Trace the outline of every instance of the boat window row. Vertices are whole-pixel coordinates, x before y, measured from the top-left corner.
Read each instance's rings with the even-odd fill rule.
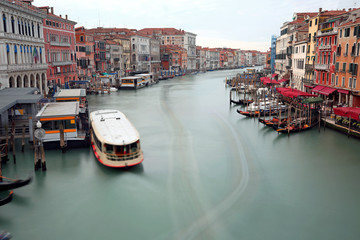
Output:
[[[134,80],[132,79],[124,79],[123,78],[122,83],[133,83]]]
[[[41,121],[42,125],[42,127],[45,131],[54,130],[58,130],[60,129],[60,125],[62,124],[64,129],[76,129],[76,124],[75,119],[69,119],[67,120],[46,121]]]
[[[135,142],[127,145],[118,145],[104,144],[106,154],[119,154],[123,155],[136,153],[138,152],[140,148],[140,144],[139,140]]]

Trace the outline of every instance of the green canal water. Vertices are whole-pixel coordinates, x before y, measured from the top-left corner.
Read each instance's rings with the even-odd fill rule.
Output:
[[[46,150],[47,172],[33,172],[33,151],[27,146],[25,153],[18,152],[16,166],[10,161],[3,167],[4,177],[25,177],[31,173],[34,178],[32,184],[14,191],[14,199],[10,204],[0,207],[0,229],[11,232],[14,239],[58,240],[57,239],[232,239],[259,240],[268,239],[285,240],[322,239],[327,240],[360,239],[360,141],[346,136],[330,129],[315,129],[289,136],[280,135],[255,121],[236,114],[236,107],[229,107],[229,90],[224,87],[224,78],[239,71],[219,71],[171,79],[138,91],[121,91],[108,95],[88,96],[90,111],[101,109],[117,109],[125,113],[139,131],[145,161],[140,165],[126,170],[112,169],[98,163],[90,149],[70,149],[63,155],[60,150]]]

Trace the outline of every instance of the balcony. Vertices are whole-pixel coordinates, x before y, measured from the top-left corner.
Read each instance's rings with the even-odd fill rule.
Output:
[[[35,64],[18,64],[8,65],[4,65],[0,67],[0,70],[4,71],[17,72],[23,71],[38,70],[45,70],[48,68],[47,64],[44,64],[39,63]]]
[[[315,64],[315,69],[318,70],[329,70],[329,64]]]
[[[62,66],[71,65],[74,63],[71,61],[55,61],[51,63],[53,67],[54,66]]]
[[[305,64],[305,71],[313,71],[313,64]]]
[[[326,45],[322,46],[318,46],[318,49],[321,50],[331,50],[331,45]]]
[[[70,43],[69,42],[65,42],[51,41],[50,44],[52,46],[59,46],[66,47],[70,47]]]

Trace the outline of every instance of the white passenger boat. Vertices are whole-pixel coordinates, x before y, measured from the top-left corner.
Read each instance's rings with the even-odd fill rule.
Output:
[[[143,160],[143,153],[140,146],[140,142],[139,133],[133,125],[124,114],[117,110],[99,110],[97,111],[91,112],[90,116],[91,134],[91,145],[95,155],[99,162],[106,166],[113,167],[128,167],[140,164]]]

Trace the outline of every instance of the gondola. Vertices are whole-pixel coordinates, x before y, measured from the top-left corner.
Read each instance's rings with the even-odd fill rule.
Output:
[[[278,129],[277,125],[275,129],[275,124],[273,127],[277,132],[282,133],[292,133],[304,131],[308,130],[317,125],[317,123],[315,123],[310,126],[311,125],[305,124],[300,126],[299,124],[293,125],[295,124],[290,124],[289,126],[279,127]]]
[[[24,180],[18,179],[10,179],[3,177],[2,176],[3,180],[1,183],[0,181],[0,191],[4,191],[13,189],[17,188],[22,187],[29,184],[31,182],[32,178],[31,176]],[[4,181],[5,178],[6,181]]]
[[[10,191],[8,195],[5,197],[1,199],[0,200],[0,206],[4,205],[12,201],[13,195],[13,191]]]
[[[288,119],[289,118],[282,118],[279,122],[279,119],[275,117],[269,120],[263,119],[259,119],[259,123],[260,122],[264,124],[269,127],[274,127],[272,126],[276,125],[276,127],[283,127],[287,125]]]
[[[248,100],[240,99],[236,101],[237,100],[232,100],[231,98],[230,102],[236,105],[240,105],[249,104],[253,102],[253,100]]]
[[[259,115],[259,111],[242,111],[239,109],[237,109],[237,111],[238,113],[247,117],[257,117]]]

